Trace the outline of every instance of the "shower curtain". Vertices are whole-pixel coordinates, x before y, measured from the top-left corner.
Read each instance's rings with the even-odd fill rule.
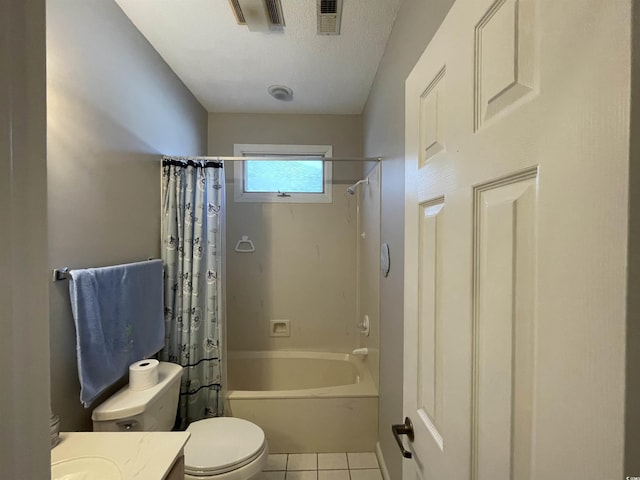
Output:
[[[183,430],[191,422],[207,417],[223,415],[221,326],[222,318],[222,283],[221,279],[223,246],[224,176],[222,163],[195,161],[173,157],[164,157],[162,165],[162,258],[164,262],[164,275],[165,347],[160,353],[160,360],[177,363],[185,367],[182,378],[176,427]]]

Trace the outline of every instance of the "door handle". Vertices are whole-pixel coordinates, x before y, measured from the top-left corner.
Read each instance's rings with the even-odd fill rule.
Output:
[[[407,435],[409,441],[414,442],[414,432],[412,423],[409,417],[405,417],[405,421],[404,424],[398,424],[392,425],[392,432],[397,443],[402,453],[403,457],[408,458],[412,458],[412,454],[404,448],[400,435]]]

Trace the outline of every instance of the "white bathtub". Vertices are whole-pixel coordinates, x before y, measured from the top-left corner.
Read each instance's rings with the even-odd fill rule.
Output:
[[[235,417],[244,418],[257,424],[265,431],[272,453],[334,452],[374,451],[377,435],[378,393],[370,373],[362,360],[351,355],[331,353],[278,351],[272,352],[253,352],[230,352],[227,365],[229,390],[228,395],[229,414]]]

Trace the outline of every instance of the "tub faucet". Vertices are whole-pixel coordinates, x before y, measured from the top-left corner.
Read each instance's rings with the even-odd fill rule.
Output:
[[[364,358],[368,355],[368,348],[359,348],[352,351],[352,355]]]

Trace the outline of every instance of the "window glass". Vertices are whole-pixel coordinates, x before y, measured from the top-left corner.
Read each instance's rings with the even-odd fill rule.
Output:
[[[233,162],[234,201],[239,202],[268,203],[332,203],[332,161],[325,158],[332,158],[332,145],[293,145],[271,144],[234,144],[234,156],[247,158]]]
[[[258,161],[244,161],[244,191],[252,193],[271,192],[296,193],[322,193],[324,189],[324,172],[322,160],[258,160]]]

